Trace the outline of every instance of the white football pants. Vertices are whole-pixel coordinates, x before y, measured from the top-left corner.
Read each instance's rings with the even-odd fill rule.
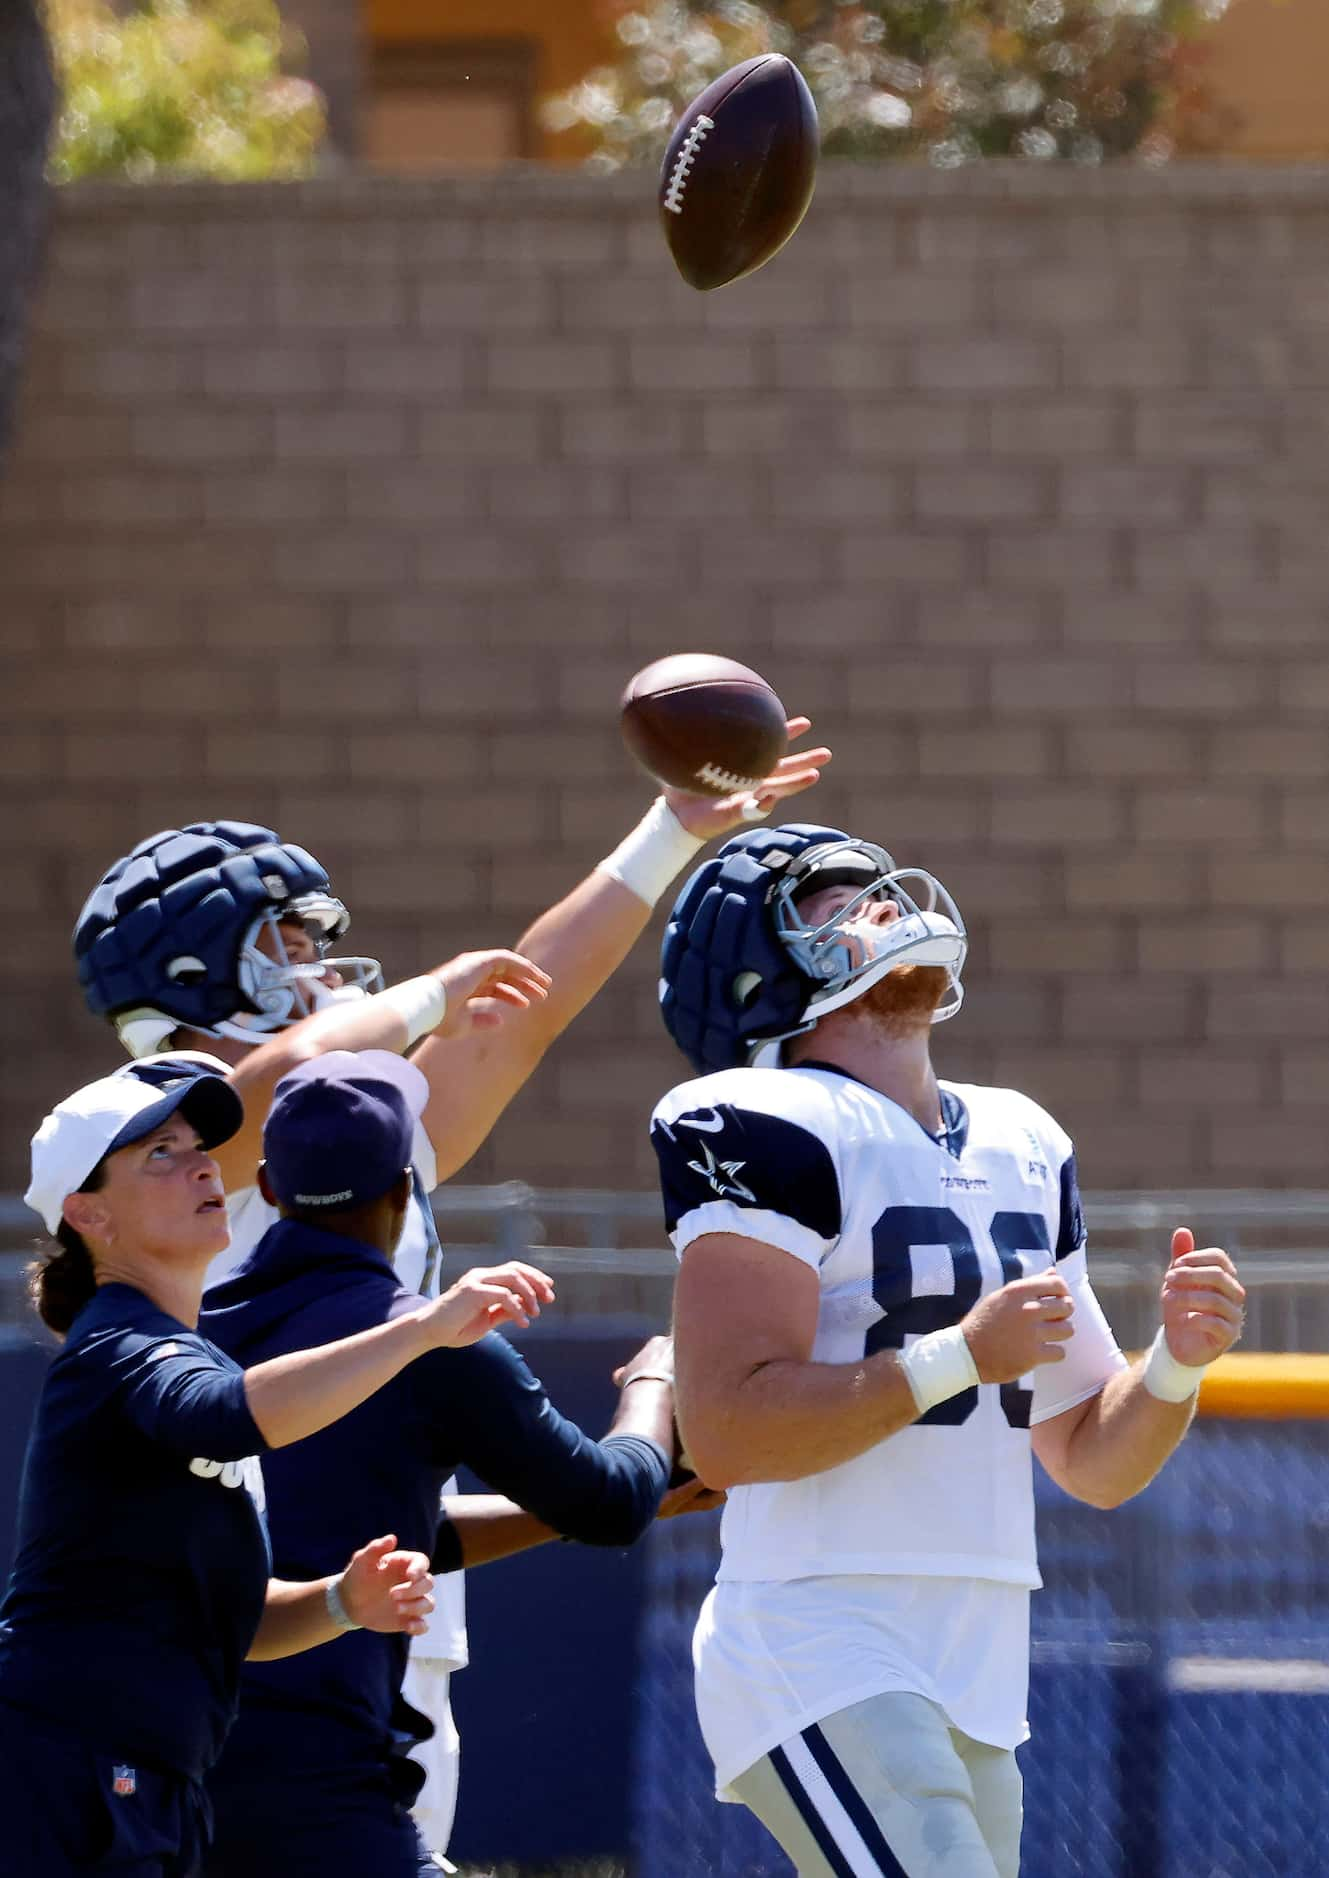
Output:
[[[730,1783],[731,1788],[776,1838],[803,1878],[1018,1878],[1023,1785],[1013,1752],[977,1742],[951,1726],[942,1708],[918,1694],[891,1691],[838,1712],[796,1734]]]

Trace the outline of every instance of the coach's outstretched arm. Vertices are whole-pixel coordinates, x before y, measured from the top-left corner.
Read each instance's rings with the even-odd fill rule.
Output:
[[[657,900],[704,843],[743,827],[754,797],[764,812],[816,783],[832,752],[819,747],[786,756],[756,790],[719,799],[667,788],[623,843],[557,904],[538,917],[517,942],[517,951],[551,976],[549,995],[496,1033],[476,1032],[446,1048],[427,1038],[412,1058],[431,1081],[431,1098],[422,1120],[435,1151],[440,1182],[457,1172],[483,1144],[501,1113],[533,1072],[547,1048],[603,986],[644,931]],[[799,716],[787,720],[791,741],[810,730],[810,719]]]
[[[677,1404],[681,1438],[698,1475],[715,1489],[808,1477],[849,1461],[912,1423],[935,1400],[978,1382],[1012,1382],[1043,1364],[1063,1361],[1061,1345],[1070,1339],[1073,1305],[1066,1281],[1054,1271],[1013,1282],[981,1299],[954,1330],[919,1339],[954,1374],[920,1371],[917,1357],[884,1350],[849,1364],[812,1361],[820,1294],[819,1272],[773,1244],[721,1232],[694,1239],[683,1254],[675,1301]]]
[[[1171,1262],[1161,1287],[1162,1327],[1151,1350],[1127,1369],[1117,1372],[1093,1398],[1033,1427],[1032,1448],[1049,1474],[1067,1493],[1102,1509],[1117,1506],[1147,1486],[1183,1438],[1194,1412],[1196,1397],[1205,1369],[1237,1341],[1242,1328],[1245,1293],[1229,1255],[1219,1248],[1197,1249],[1190,1229],[1180,1228],[1173,1233]]]

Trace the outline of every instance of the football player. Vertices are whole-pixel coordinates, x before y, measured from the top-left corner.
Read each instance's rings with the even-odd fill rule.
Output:
[[[83,907],[73,936],[80,980],[92,1013],[110,1020],[132,1057],[196,1048],[225,1060],[246,1108],[245,1126],[218,1154],[231,1220],[231,1247],[209,1272],[214,1285],[243,1261],[278,1215],[256,1188],[263,1125],[277,1082],[302,1062],[330,1050],[407,1049],[429,1083],[429,1097],[415,1139],[416,1204],[398,1242],[394,1266],[404,1286],[431,1296],[438,1290],[439,1244],[427,1195],[471,1158],[553,1041],[611,975],[643,930],[658,897],[705,843],[815,783],[831,752],[812,748],[786,757],[753,793],[703,798],[668,787],[611,854],[523,934],[516,953],[472,953],[385,990],[377,960],[338,955],[350,918],[314,857],[265,828],[238,822],[196,824],[150,837],[108,870]],[[448,1695],[449,1673],[467,1662],[462,1573],[438,1577],[429,1635],[415,1640],[404,1694],[435,1726],[418,1753],[429,1777],[414,1812],[428,1844],[445,1851],[455,1807],[458,1757]],[[512,1513],[511,1543],[528,1543],[532,1521]],[[808,718],[790,719],[791,740],[808,732]],[[489,1543],[503,1547],[501,1520]]]
[[[652,1122],[669,1230],[681,1262],[675,1313],[678,1417],[690,1464],[710,1486],[728,1489],[719,1577],[701,1612],[694,1643],[698,1710],[722,1797],[747,1803],[806,1877],[904,1873],[906,1878],[1017,1878],[1022,1802],[1014,1749],[1026,1735],[1029,1593],[1037,1584],[1031,1454],[1070,1495],[1105,1508],[1143,1489],[1185,1434],[1204,1369],[1239,1336],[1244,1294],[1229,1256],[1176,1230],[1161,1295],[1162,1328],[1145,1359],[1127,1365],[1090,1287],[1072,1141],[1045,1111],[1017,1091],[938,1081],[930,1059],[931,1026],[960,1009],[967,938],[958,907],[935,877],[834,829],[795,824],[740,833],[691,875],[674,906],[664,941],[661,992],[665,1024],[698,1073],[659,1103]]]

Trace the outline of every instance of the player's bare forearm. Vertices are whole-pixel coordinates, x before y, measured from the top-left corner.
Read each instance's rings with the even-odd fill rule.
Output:
[[[1101,1391],[1087,1402],[1033,1428],[1033,1448],[1043,1466],[1062,1489],[1085,1503],[1104,1509],[1117,1507],[1147,1486],[1183,1439],[1194,1413],[1194,1397],[1180,1404],[1158,1400],[1143,1386],[1144,1361],[1140,1360],[1112,1376]]]
[[[718,1388],[693,1377],[683,1354],[680,1336],[678,1415],[682,1443],[697,1474],[713,1489],[806,1478],[851,1461],[917,1420],[918,1408],[908,1382],[893,1353],[881,1353],[852,1364],[827,1364],[776,1358]]]
[[[422,1120],[436,1155],[440,1181],[456,1173],[483,1144],[498,1119],[538,1065],[545,1051],[609,979],[647,926],[651,912],[643,900],[612,877],[597,870],[524,932],[514,948],[550,974],[552,982],[546,999],[512,1015],[500,1030],[479,1030],[456,1040],[426,1038],[412,1058],[430,1081],[430,1096]]]
[[[501,1496],[475,1494],[446,1497],[442,1503],[443,1513],[455,1531],[461,1551],[463,1568],[468,1569],[520,1553],[559,1538],[559,1533],[513,1502]]]

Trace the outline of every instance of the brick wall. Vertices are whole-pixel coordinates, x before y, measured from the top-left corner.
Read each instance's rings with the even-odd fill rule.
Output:
[[[937,869],[975,929],[968,1007],[939,1040],[946,1071],[1024,1085],[1078,1134],[1086,1184],[1323,1184],[1329,1107],[1329,844],[1324,447],[1329,426],[1329,176],[1200,168],[1163,172],[827,170],[804,231],[768,271],[710,297],[673,279],[654,223],[650,181],[540,174],[415,185],[354,178],[294,189],[79,190],[62,198],[20,446],[0,496],[4,623],[6,982],[2,1181],[19,1184],[25,1138],[46,1101],[115,1058],[72,992],[66,933],[84,893],[107,862],[152,828],[213,813],[269,820],[319,853],[357,914],[355,937],[404,974],[466,945],[506,940],[609,847],[647,797],[618,746],[613,705],[627,675],[664,650],[711,647],[755,662],[840,750],[815,809]],[[552,1054],[467,1177],[647,1185],[644,1117],[679,1067],[654,1015],[655,934]]]

